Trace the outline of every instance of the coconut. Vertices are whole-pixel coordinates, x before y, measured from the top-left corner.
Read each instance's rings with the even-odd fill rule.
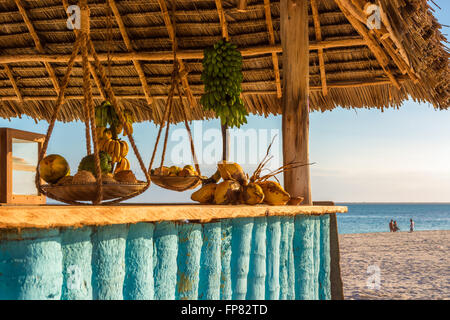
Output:
[[[223,161],[220,163],[218,163],[218,169],[223,180],[234,180],[238,182],[242,185],[247,185],[247,177],[244,172],[242,168],[239,164],[230,162]]]
[[[240,199],[240,184],[233,180],[225,180],[217,185],[215,191],[214,196],[214,200],[215,204],[238,204]]]
[[[114,179],[119,182],[126,183],[136,183],[137,181],[137,180],[134,174],[131,170],[124,170],[119,172],[114,175]]]
[[[73,176],[66,176],[62,178],[57,182],[57,185],[69,185],[73,183]]]
[[[96,182],[96,178],[95,177],[90,171],[82,170],[80,171],[79,171],[73,176],[72,183],[75,184],[83,184],[94,183]]]
[[[272,181],[265,181],[257,183],[259,184],[259,185],[262,189],[264,193],[264,202],[270,205],[285,205],[290,199],[290,195],[283,189],[279,183]]]
[[[191,195],[191,199],[198,202],[203,203],[212,203],[214,200],[215,192],[217,185],[213,183],[211,183],[203,186],[198,190]]]
[[[244,186],[241,195],[241,201],[249,205],[254,205],[262,203],[264,199],[264,194],[263,190],[258,184],[254,183],[250,183],[246,186]]]

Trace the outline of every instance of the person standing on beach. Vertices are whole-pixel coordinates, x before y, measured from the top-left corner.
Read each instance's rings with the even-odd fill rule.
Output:
[[[389,221],[389,226],[390,232],[394,232],[393,222],[392,218],[390,222]]]
[[[412,218],[410,220],[410,232],[413,232],[414,230],[414,222]]]
[[[398,232],[396,231],[400,230],[397,224],[397,221],[394,221],[393,224],[393,232]]]

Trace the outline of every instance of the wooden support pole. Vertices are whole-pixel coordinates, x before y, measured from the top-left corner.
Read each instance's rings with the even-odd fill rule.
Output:
[[[306,164],[309,163],[309,51],[308,12],[308,0],[280,0],[281,24],[281,40],[283,52],[283,92],[282,101],[283,161],[285,165],[294,161]],[[303,205],[312,205],[310,179],[310,169],[308,165],[284,172],[284,185],[287,192],[293,197],[304,197]]]

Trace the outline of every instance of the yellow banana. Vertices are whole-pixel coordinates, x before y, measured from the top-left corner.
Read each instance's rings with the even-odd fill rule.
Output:
[[[114,163],[114,149],[115,141],[113,140],[109,140],[107,145],[106,148],[107,149],[106,152],[109,153]]]
[[[114,155],[116,159],[116,161],[119,161],[121,157],[121,143],[119,141],[115,140],[114,153]]]
[[[128,159],[124,158],[123,158],[125,162],[125,170],[130,170],[130,163]]]
[[[122,158],[126,156],[128,154],[129,148],[128,144],[127,142],[123,140],[119,140],[119,141],[121,145],[121,156]]]

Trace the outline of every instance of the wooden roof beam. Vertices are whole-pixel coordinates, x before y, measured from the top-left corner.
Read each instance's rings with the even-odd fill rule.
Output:
[[[316,40],[318,42],[322,41],[322,35],[319,16],[318,8],[316,0],[311,0],[311,6],[313,15],[313,19],[315,28]],[[319,64],[321,77],[322,87],[322,92],[324,96],[327,96],[328,92],[326,77],[325,65],[324,58],[324,53],[322,48],[318,49]]]
[[[114,15],[120,31],[122,37],[126,47],[129,52],[134,52],[134,51],[124,23],[120,13],[114,0],[108,0],[108,3]],[[131,59],[136,70],[140,80],[144,94],[149,105],[153,105],[153,99],[151,95],[149,86],[146,79],[145,73],[141,64],[139,60],[135,59]],[[162,118],[162,112],[158,106],[156,106],[157,116],[159,118],[160,122]]]
[[[391,84],[390,79],[384,78],[374,78],[376,79],[355,80],[351,81],[329,82],[328,85],[328,89],[343,89],[365,87],[384,85]],[[23,101],[56,101],[57,96],[23,96]],[[275,95],[277,94],[276,90],[262,90],[258,91],[243,91],[242,95]],[[116,95],[116,98],[122,100],[144,100],[146,99],[144,95]],[[18,96],[0,96],[0,101],[19,101]],[[65,100],[82,100],[84,96],[82,95],[72,95],[65,95]],[[318,91],[322,91],[322,86],[310,86],[310,91],[316,92]],[[402,83],[410,79],[409,78],[401,75],[397,80]],[[167,95],[154,95],[153,99],[167,99]],[[103,99],[101,95],[94,93],[93,98],[98,100]],[[196,92],[193,96],[201,96],[200,92]],[[179,99],[179,96],[174,96],[173,99]]]
[[[270,0],[264,0],[264,5],[266,22],[268,30],[269,37],[269,41],[270,45],[274,45],[275,41],[273,25],[271,13],[270,2]],[[281,83],[280,78],[279,62],[277,53],[276,52],[272,52],[272,59],[275,77],[275,80],[277,92],[277,97],[280,98],[282,97]]]
[[[215,2],[217,10],[219,16],[220,24],[222,32],[222,37],[229,41],[229,37],[227,23],[224,10],[223,8],[222,1],[220,0],[215,0]]]
[[[23,19],[26,25],[35,44],[36,49],[40,53],[44,55],[45,51],[38,35],[32,23],[24,6],[23,5],[21,0],[14,0]],[[56,91],[59,95],[60,87],[59,82],[53,69],[49,62],[43,61],[51,81]]]
[[[19,101],[19,102],[23,102],[23,97],[17,85],[17,83],[14,77],[13,73],[11,69],[7,64],[3,64],[4,69],[11,83],[14,90]]]
[[[370,34],[366,26],[357,19],[352,14],[348,9],[346,0],[334,0],[348,20],[356,30],[365,40],[369,48],[372,52],[385,72],[388,77],[396,88],[400,90],[400,85],[393,73],[391,71],[388,65],[390,60],[387,55],[377,42],[372,34]]]
[[[191,107],[194,108],[197,106],[197,101],[194,96],[190,87],[187,75],[188,74],[184,63],[182,59],[178,55],[178,49],[176,46],[175,50],[177,51],[177,57],[180,68],[180,72],[181,82],[182,86]],[[158,0],[163,17],[169,36],[170,40],[176,44],[176,36],[174,26],[175,21],[172,23],[165,0]],[[185,108],[186,114],[188,118],[191,118],[191,109],[189,108]]]

